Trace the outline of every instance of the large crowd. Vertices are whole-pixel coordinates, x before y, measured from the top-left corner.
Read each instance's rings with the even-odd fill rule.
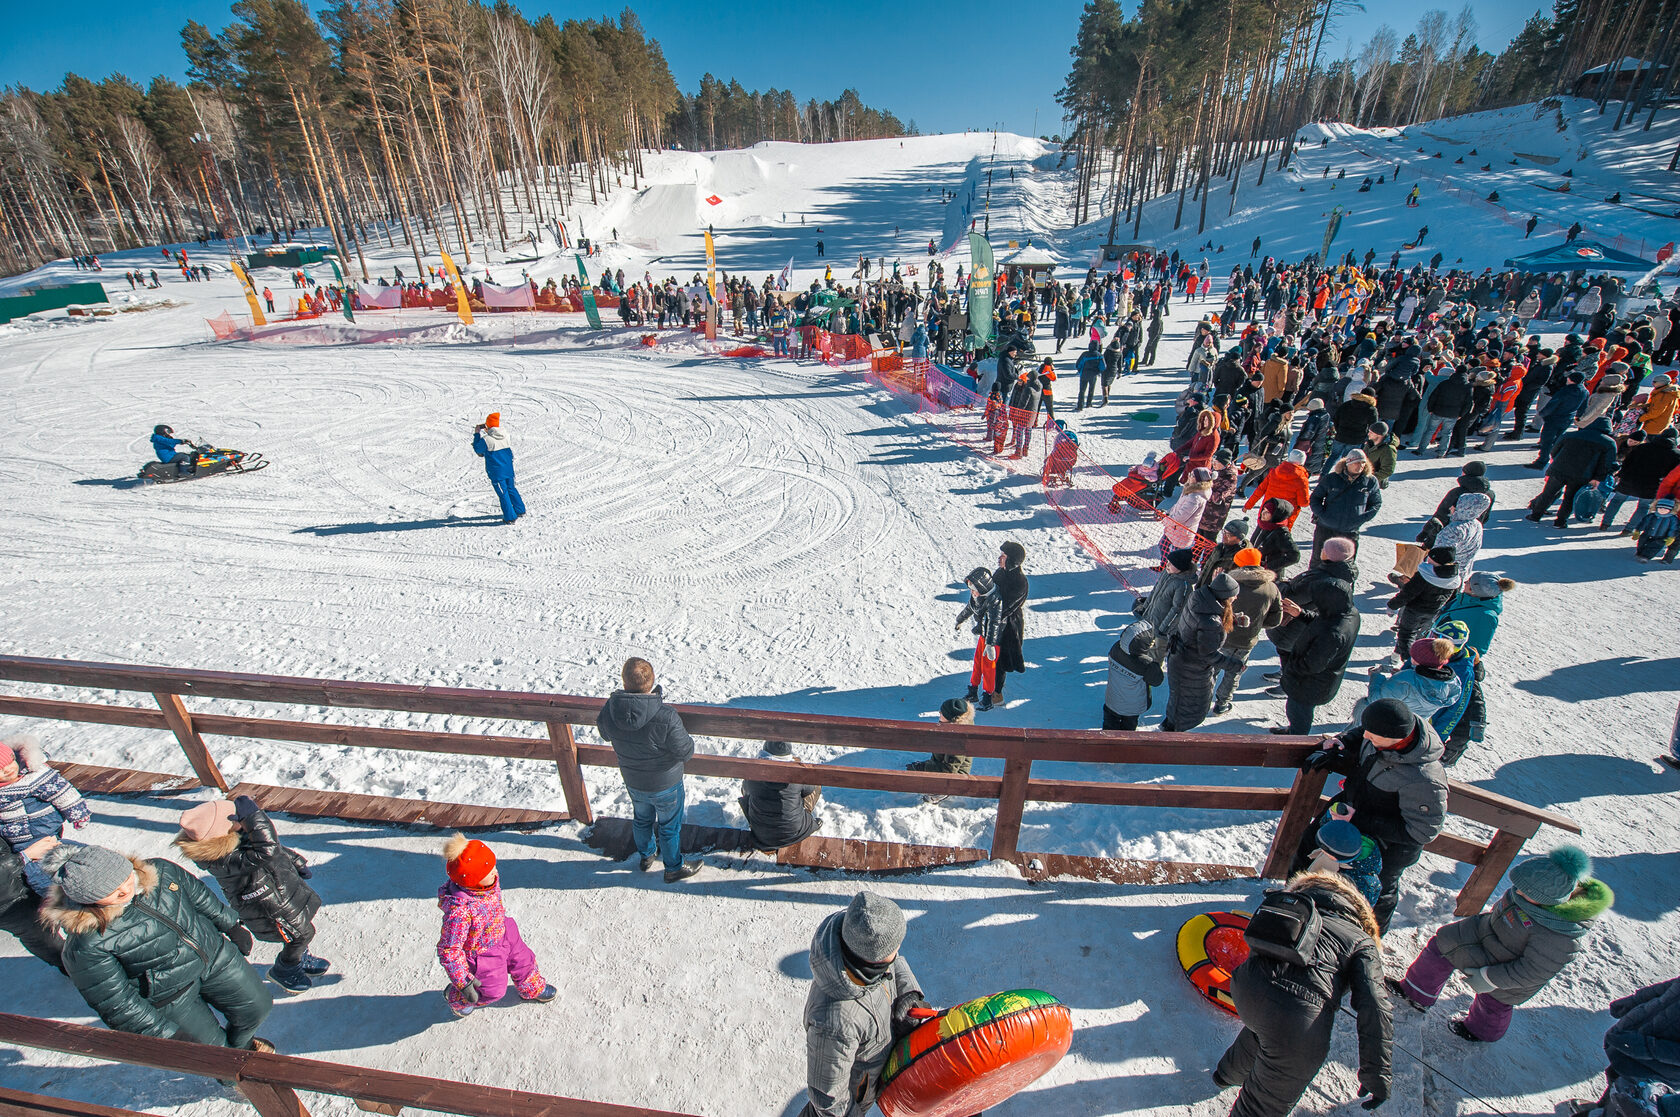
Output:
[[[1497,498],[1480,454],[1530,440],[1544,485],[1527,506],[1536,523],[1562,498],[1553,526],[1588,523],[1632,536],[1637,557],[1674,562],[1680,476],[1674,374],[1680,307],[1623,311],[1628,295],[1608,282],[1573,292],[1568,314],[1592,313],[1555,348],[1526,330],[1547,305],[1551,278],[1305,262],[1233,269],[1224,302],[1198,322],[1169,439],[1116,488],[1116,500],[1160,516],[1159,576],[1110,650],[1101,726],[1134,731],[1159,702],[1162,731],[1188,731],[1233,707],[1248,663],[1264,639],[1280,658],[1266,695],[1284,702],[1278,733],[1309,734],[1340,688],[1357,639],[1362,534],[1408,455],[1467,459],[1391,577],[1394,651],[1367,674],[1350,722],[1323,736],[1304,764],[1343,781],[1301,840],[1287,889],[1264,899],[1249,930],[1250,958],[1230,979],[1243,1029],[1212,1072],[1240,1117],[1288,1114],[1324,1061],[1341,999],[1351,993],[1360,1042],[1360,1089],[1369,1110],[1389,1099],[1394,1006],[1427,1012],[1456,974],[1476,995],[1450,1029],[1468,1043],[1500,1040],[1520,1007],[1583,951],[1613,896],[1582,851],[1566,846],[1517,864],[1507,889],[1485,912],[1438,927],[1400,977],[1385,973],[1382,939],[1397,911],[1406,872],[1443,830],[1449,769],[1489,731],[1482,687],[1511,580],[1481,566],[1482,531]],[[43,962],[61,969],[112,1029],[271,1051],[258,1034],[273,997],[247,960],[260,940],[280,947],[266,976],[284,992],[306,991],[330,966],[311,951],[321,907],[309,866],[250,797],[201,803],[180,816],[176,848],[217,882],[221,896],[179,865],[76,842],[90,810],[36,748],[0,746],[0,924]],[[998,408],[1053,420],[1054,355],[1031,362],[1041,320],[1060,351],[1073,340],[1078,412],[1107,404],[1118,380],[1153,363],[1170,302],[1206,299],[1207,266],[1159,253],[1072,285],[1001,274],[992,293],[996,360],[980,360],[960,268],[951,288],[936,265],[928,285],[861,260],[853,287],[827,280],[801,292],[726,276],[717,296],[741,328],[789,331],[816,318],[847,333],[875,333],[968,370]],[[809,949],[814,978],[804,1012],[810,1117],[858,1117],[871,1109],[889,1047],[933,1013],[905,957],[906,920],[892,902],[865,891],[819,924]],[[677,885],[702,871],[681,852],[685,771],[694,744],[644,659],[630,659],[598,719],[632,801],[636,867]],[[556,996],[503,904],[496,855],[484,842],[457,837],[445,845],[438,954],[449,1010],[462,1018],[507,994],[542,1003]],[[969,596],[955,622],[976,640],[968,691],[942,703],[942,721],[967,725],[1001,699],[1007,675],[1026,671],[1027,551],[1013,540],[964,579]],[[1680,1088],[1680,984],[1669,980],[1612,1003],[1606,1092],[1579,1112],[1658,1113],[1662,1093]],[[756,844],[770,850],[798,842],[820,829],[820,789],[793,781],[747,780],[739,801]],[[647,280],[624,288],[628,313],[683,320],[708,311],[706,287]],[[493,414],[472,435],[509,523],[525,511],[513,480],[511,443]],[[915,769],[968,772],[968,757],[936,754]],[[771,740],[763,757],[787,761],[794,747]]]

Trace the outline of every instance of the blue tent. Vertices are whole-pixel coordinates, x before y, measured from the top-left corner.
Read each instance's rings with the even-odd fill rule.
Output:
[[[1504,260],[1503,267],[1530,272],[1583,271],[1597,273],[1620,272],[1645,273],[1659,266],[1653,261],[1647,261],[1604,245],[1582,240],[1571,243],[1562,243],[1525,255]]]

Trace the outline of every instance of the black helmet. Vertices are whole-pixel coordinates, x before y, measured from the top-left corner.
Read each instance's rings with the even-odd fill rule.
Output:
[[[174,435],[171,426],[160,424],[154,427],[154,435],[170,436]]]

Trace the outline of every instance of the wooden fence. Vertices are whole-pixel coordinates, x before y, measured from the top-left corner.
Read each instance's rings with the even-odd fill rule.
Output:
[[[288,1056],[148,1037],[72,1023],[0,1013],[0,1042],[231,1082],[263,1117],[311,1117],[296,1090],[351,1098],[364,1111],[395,1117],[405,1107],[477,1117],[691,1117],[678,1112],[588,1101],[512,1089],[472,1084]],[[129,1110],[0,1088],[0,1115],[24,1117],[137,1117]]]
[[[1008,860],[1031,876],[1070,874],[1122,882],[1155,883],[1254,876],[1254,867],[1119,860],[1024,852],[1018,849],[1025,803],[1034,802],[1269,812],[1281,818],[1259,876],[1286,877],[1297,844],[1320,808],[1325,774],[1298,770],[1317,738],[1262,735],[1104,732],[947,725],[710,706],[675,706],[690,732],[698,736],[787,741],[915,753],[950,753],[1003,760],[1002,776],[914,772],[845,765],[815,765],[696,752],[685,768],[693,776],[810,783],[818,786],[997,800],[996,819],[989,851],[914,846],[917,856],[870,857],[862,844],[815,837],[782,853],[783,862],[852,869],[897,868],[989,858]],[[595,821],[582,768],[617,766],[611,747],[577,742],[572,726],[593,726],[603,698],[259,675],[0,655],[0,680],[150,694],[155,708],[0,694],[0,714],[169,730],[177,739],[201,785],[230,790],[204,737],[218,736],[545,761],[555,764],[567,816],[585,825]],[[1523,845],[1543,824],[1579,834],[1573,820],[1457,781],[1449,794],[1449,813],[1495,829],[1487,842],[1444,832],[1428,849],[1474,867],[1458,897],[1458,915],[1479,912]],[[534,723],[547,729],[544,737],[381,728],[189,710],[187,697],[430,714]],[[1035,778],[1032,765],[1042,762],[1280,769],[1294,774],[1289,789]],[[382,819],[439,822],[448,805],[386,799]],[[315,805],[279,805],[296,813],[342,814],[330,792],[301,793]],[[509,821],[493,808],[459,808],[481,812],[487,826]]]

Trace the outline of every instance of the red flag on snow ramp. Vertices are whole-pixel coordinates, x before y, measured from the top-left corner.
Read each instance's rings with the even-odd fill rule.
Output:
[[[721,204],[722,200],[720,197],[714,194],[706,199],[709,204],[715,206]]]

